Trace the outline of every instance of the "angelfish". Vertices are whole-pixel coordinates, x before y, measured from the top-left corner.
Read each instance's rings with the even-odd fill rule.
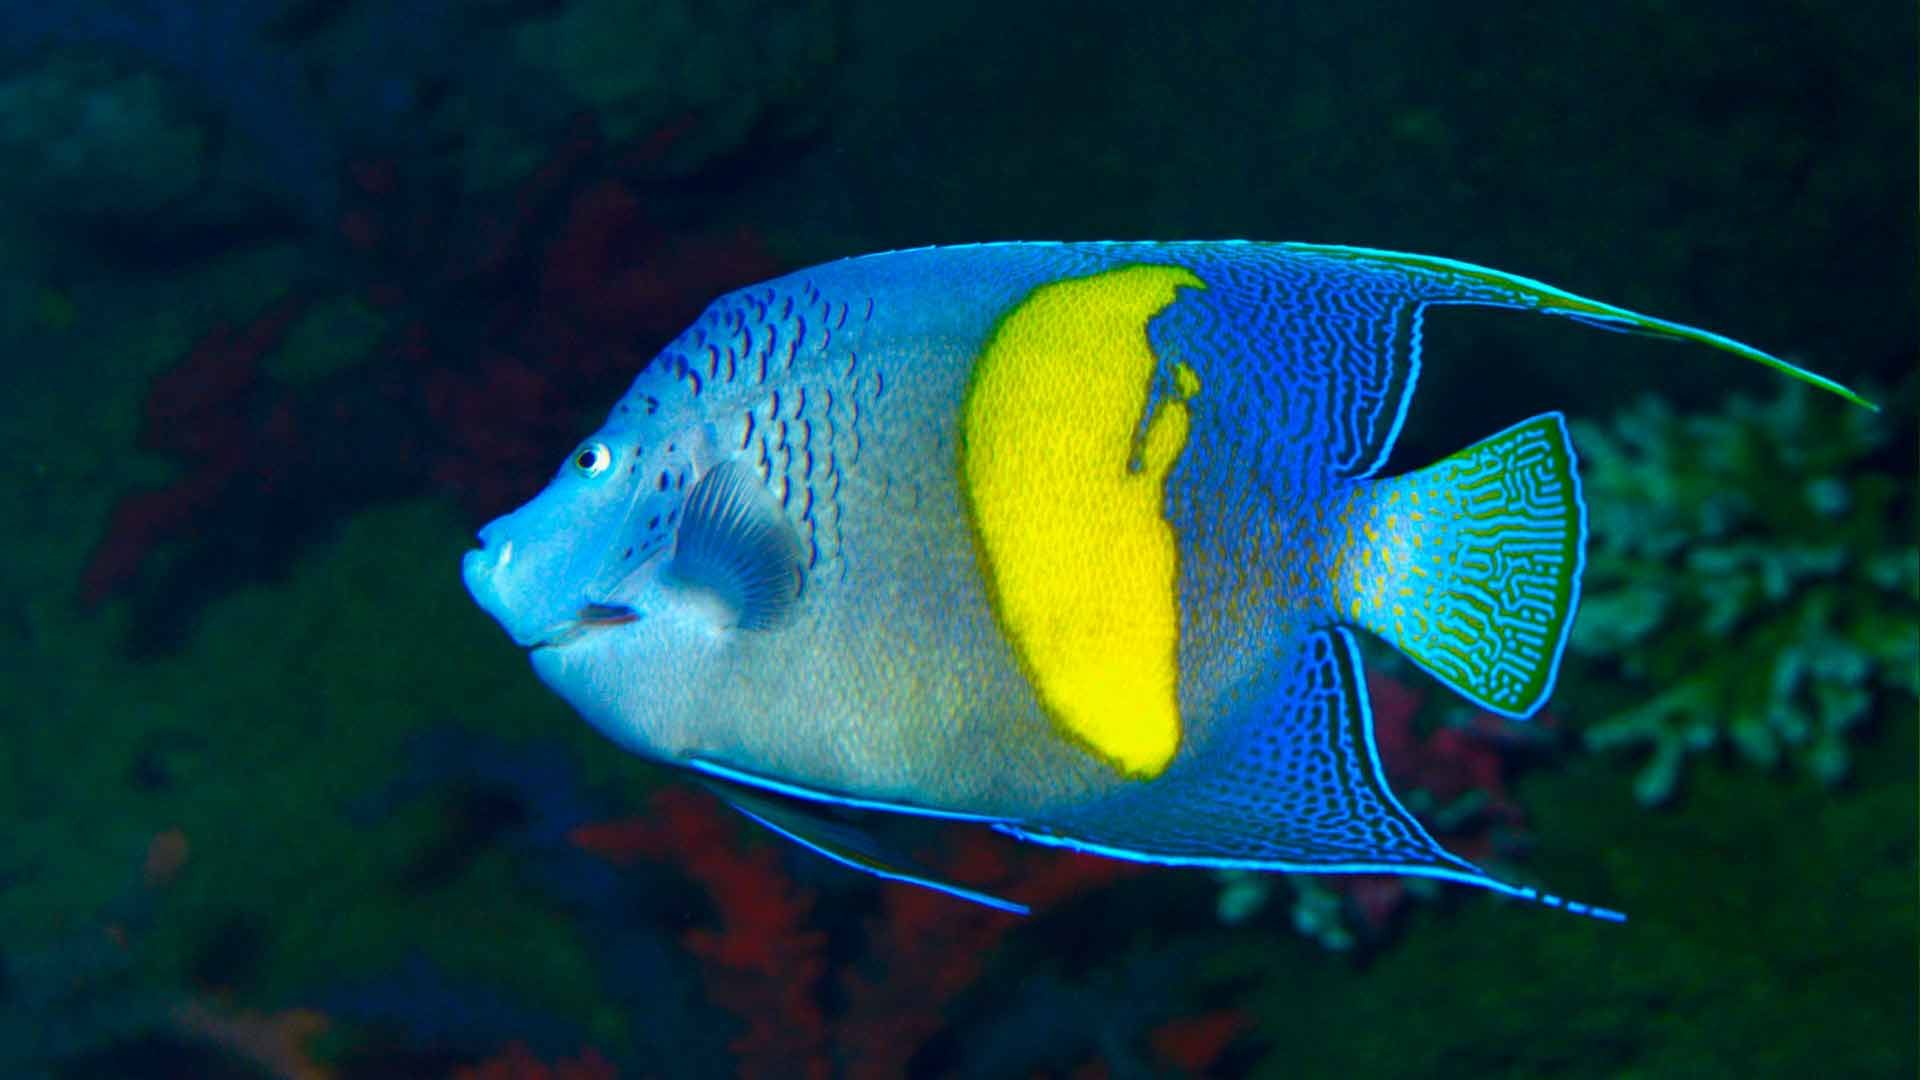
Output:
[[[543,681],[620,746],[691,773],[755,820],[846,865],[1016,911],[1020,906],[950,881],[891,852],[836,807],[971,820],[1027,840],[1153,863],[1311,872],[1390,872],[1456,880],[1607,918],[1619,914],[1499,880],[1440,846],[1390,791],[1377,757],[1355,631],[1377,635],[1474,705],[1515,719],[1534,716],[1549,696],[1578,601],[1586,522],[1574,452],[1560,413],[1538,415],[1415,472],[1380,476],[1419,378],[1422,321],[1433,306],[1472,305],[1542,312],[1609,329],[1706,344],[1868,404],[1839,384],[1724,336],[1593,301],[1520,276],[1448,259],[1360,248],[1291,243],[995,243],[889,252],[810,268],[723,296],[661,353],[535,499],[484,527],[462,566],[470,594],[524,648]]]

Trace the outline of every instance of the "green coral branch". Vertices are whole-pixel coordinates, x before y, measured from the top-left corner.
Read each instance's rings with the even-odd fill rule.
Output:
[[[1574,424],[1590,510],[1591,541],[1583,606],[1572,642],[1587,674],[1624,686],[1640,701],[1586,732],[1592,750],[1643,749],[1648,756],[1634,784],[1643,804],[1663,803],[1675,793],[1689,757],[1722,746],[1763,769],[1791,761],[1829,786],[1845,779],[1855,732],[1890,698],[1914,698],[1920,677],[1920,555],[1913,544],[1909,490],[1879,464],[1896,436],[1892,424],[1863,412],[1823,408],[1804,387],[1792,384],[1769,402],[1736,399],[1720,414],[1680,418],[1658,399],[1646,399],[1605,426]]]

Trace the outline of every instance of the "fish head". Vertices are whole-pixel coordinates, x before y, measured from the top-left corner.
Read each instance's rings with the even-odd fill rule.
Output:
[[[684,729],[698,708],[698,689],[722,664],[728,635],[745,630],[764,631],[791,610],[799,589],[801,553],[756,472],[721,453],[712,426],[696,420],[668,429],[654,423],[634,424],[616,418],[577,445],[545,488],[526,504],[485,526],[463,560],[462,578],[473,599],[530,655],[535,672],[589,721],[630,749],[661,758],[674,752],[667,731]]]
[[[584,636],[640,621],[658,595],[657,581],[671,554],[677,521],[698,470],[704,438],[698,430],[669,431],[614,420],[583,440],[567,457],[546,487],[527,503],[486,525],[478,534],[478,546],[464,555],[463,582],[479,606],[496,619],[516,644],[535,650],[567,645]]]

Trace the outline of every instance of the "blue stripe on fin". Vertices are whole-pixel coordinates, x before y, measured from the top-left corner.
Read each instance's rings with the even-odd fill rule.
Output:
[[[1169,866],[1316,874],[1402,874],[1450,881],[1485,888],[1504,895],[1608,922],[1625,923],[1629,917],[1621,911],[1571,900],[1525,886],[1511,884],[1478,872],[1467,873],[1438,867],[1413,869],[1397,865],[1344,864],[1337,866],[1293,866],[1265,860],[1240,860],[1223,858],[1154,856],[1137,851],[1117,848],[1063,836],[1031,832],[1011,824],[996,824],[993,829],[1029,842],[1122,860]]]
[[[1441,847],[1391,793],[1379,761],[1356,643],[1350,630],[1335,628],[1308,633],[1289,664],[1284,682],[1263,702],[1222,726],[1212,743],[1182,757],[1159,779],[1130,786],[1040,822],[995,824],[996,829],[1029,841],[1145,863],[1310,873],[1394,873],[1456,881],[1610,921],[1624,920],[1621,914],[1501,881]]]
[[[1585,513],[1574,454],[1562,415],[1550,412],[1521,423],[1419,471],[1372,485],[1354,494],[1353,518],[1360,523],[1337,571],[1337,611],[1391,643],[1454,690],[1486,709],[1515,718],[1531,717],[1550,696],[1578,603],[1586,537]]]
[[[710,779],[701,782],[738,812],[774,832],[837,863],[880,878],[925,887],[995,909],[1021,915],[1029,914],[1027,906],[944,880],[933,871],[913,865],[909,859],[883,850],[879,842],[859,826],[825,817],[816,806]]]

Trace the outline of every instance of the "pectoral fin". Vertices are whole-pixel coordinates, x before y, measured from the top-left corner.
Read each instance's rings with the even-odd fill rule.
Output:
[[[709,775],[699,781],[742,814],[769,829],[836,862],[881,878],[922,886],[1003,911],[1024,915],[1030,911],[1026,906],[944,880],[934,871],[918,866],[908,858],[886,850],[881,842],[857,823],[830,816],[824,807],[754,789]]]
[[[777,626],[791,612],[799,597],[805,578],[805,550],[778,501],[748,466],[728,460],[710,469],[691,489],[679,528],[671,571],[680,582],[713,592],[734,612],[739,629],[762,630]]]

